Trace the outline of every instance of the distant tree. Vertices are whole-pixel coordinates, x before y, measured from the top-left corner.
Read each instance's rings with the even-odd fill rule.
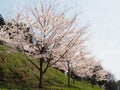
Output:
[[[5,23],[4,19],[0,13],[0,26],[5,25]]]
[[[118,83],[115,79],[114,75],[112,73],[108,72],[109,73],[105,76],[107,80],[107,82],[105,84],[105,90],[119,90],[117,89],[118,87]]]
[[[115,81],[115,78],[113,74],[109,72],[106,76],[107,81]]]
[[[110,81],[106,83],[105,86],[105,90],[118,90],[118,83],[115,81]]]

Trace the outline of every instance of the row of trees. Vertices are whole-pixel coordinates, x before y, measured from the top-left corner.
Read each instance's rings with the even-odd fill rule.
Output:
[[[77,61],[77,59],[73,59],[70,63],[69,61],[69,66],[68,68],[68,63],[64,62],[60,62],[62,61],[56,63],[54,66],[56,68],[60,70],[61,70],[61,71],[66,73],[66,71],[69,75],[69,71],[72,78],[73,76],[73,79],[76,78],[80,80],[86,80],[90,82],[95,85],[97,84],[101,86],[105,84],[106,82],[112,78],[111,76],[110,78],[109,72],[108,72],[105,70],[104,69],[101,65],[99,61],[96,61],[94,57],[90,57],[90,55],[88,58],[88,54],[86,57],[84,52],[84,56],[82,52],[82,57],[80,54],[81,60],[80,57]]]
[[[88,25],[82,26],[77,26],[77,15],[74,15],[74,16],[70,18],[66,17],[66,13],[64,12],[56,12],[53,4],[46,5],[46,3],[42,2],[41,2],[39,6],[34,6],[34,8],[30,8],[28,13],[22,12],[18,13],[14,19],[7,20],[6,24],[0,15],[0,25],[3,25],[0,29],[0,42],[4,42],[4,45],[11,47],[20,51],[23,52],[26,57],[38,70],[40,72],[39,87],[43,87],[43,77],[49,67],[53,66],[59,69],[61,69],[65,71],[68,70],[68,85],[70,85],[70,72],[77,76],[84,78],[86,78],[94,83],[98,81],[107,80],[106,75],[108,74],[102,67],[99,63],[94,61],[94,58],[89,56],[91,54],[86,49],[85,43],[87,38],[87,33]],[[31,56],[37,58],[39,62],[38,64],[34,63],[32,59],[32,58],[28,57]],[[45,67],[43,67],[44,62],[46,62]]]

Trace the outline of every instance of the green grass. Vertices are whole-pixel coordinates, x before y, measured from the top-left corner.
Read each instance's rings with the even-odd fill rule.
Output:
[[[72,78],[71,81],[71,86],[68,87],[67,84],[67,76],[62,73],[59,71],[53,68],[52,67],[48,69],[48,70],[45,74],[43,78],[44,81],[43,82],[44,87],[41,89],[38,88],[38,81],[39,73],[37,69],[28,61],[22,53],[18,52],[7,52],[10,51],[8,50],[13,51],[4,46],[0,45],[0,90],[103,90],[96,86],[92,87],[93,86],[89,83],[84,81],[77,81],[76,79],[74,86],[72,83]],[[32,60],[36,63],[37,63],[37,61],[36,59]]]

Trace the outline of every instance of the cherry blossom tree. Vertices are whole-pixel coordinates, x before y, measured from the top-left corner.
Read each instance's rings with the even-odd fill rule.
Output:
[[[15,18],[10,20],[8,24],[4,25],[5,26],[1,28],[0,33],[0,40],[5,42],[6,45],[16,49],[24,53],[26,57],[39,71],[40,72],[39,87],[42,87],[43,85],[43,76],[49,67],[53,66],[54,65],[59,61],[66,60],[68,61],[72,59],[71,57],[75,57],[73,56],[80,52],[81,48],[82,45],[85,40],[84,34],[85,34],[88,27],[88,25],[83,26],[81,27],[77,27],[77,15],[74,16],[70,18],[67,17],[65,12],[56,12],[53,4],[47,5],[43,2],[41,2],[39,6],[34,6],[34,8],[30,8],[28,13],[22,12],[18,13]],[[39,64],[34,63],[32,59],[28,56],[34,56],[32,57],[38,58]],[[45,66],[43,67],[44,62],[46,62]]]

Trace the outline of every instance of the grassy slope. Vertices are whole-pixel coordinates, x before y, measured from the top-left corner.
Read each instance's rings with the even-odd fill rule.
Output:
[[[39,90],[37,87],[38,87],[38,83],[39,83],[37,78],[39,75],[39,73],[33,65],[28,61],[26,59],[23,54],[18,52],[10,53],[11,49],[5,47],[0,45],[0,90],[7,90],[12,88],[12,90],[15,90],[13,89],[18,88],[20,90]],[[75,82],[74,86],[73,83],[69,88],[67,85],[67,76],[64,75],[64,74],[57,70],[53,68],[49,68],[47,72],[44,76],[44,88],[40,90],[102,90],[99,87],[95,86],[92,88],[90,83],[82,81],[75,81]],[[34,60],[37,64],[37,60],[34,59]],[[71,82],[72,84],[72,79]],[[3,88],[5,89],[2,89]]]

